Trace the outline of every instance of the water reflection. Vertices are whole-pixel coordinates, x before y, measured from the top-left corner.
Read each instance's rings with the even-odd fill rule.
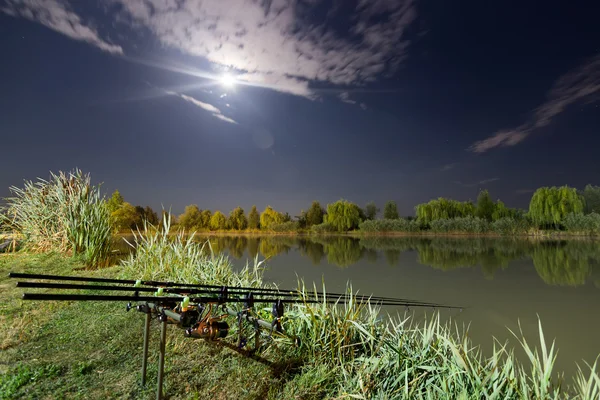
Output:
[[[590,281],[600,288],[600,247],[597,242],[580,240],[560,241],[526,240],[522,239],[460,238],[384,237],[367,237],[361,238],[342,236],[308,237],[278,236],[257,237],[253,236],[211,236],[198,239],[208,240],[214,252],[226,251],[233,257],[239,259],[245,257],[253,258],[257,255],[270,258],[296,250],[316,266],[323,262],[343,268],[349,267],[362,259],[375,263],[382,257],[389,266],[398,266],[403,252],[415,251],[418,263],[438,269],[449,270],[460,268],[478,267],[485,278],[492,279],[498,270],[506,269],[510,262],[522,259],[532,260],[536,270],[543,281],[550,285],[578,286]]]

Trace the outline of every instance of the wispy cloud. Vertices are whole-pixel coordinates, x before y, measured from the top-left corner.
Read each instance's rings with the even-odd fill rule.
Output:
[[[220,109],[208,103],[203,102],[191,96],[171,91],[165,91],[165,93],[171,95],[176,96],[202,109],[211,113],[215,117],[226,122],[237,124],[237,121],[224,115],[223,114]]]
[[[355,104],[358,103],[354,100],[350,99],[350,94],[347,92],[343,92],[339,94],[338,97],[342,102],[350,104]]]
[[[236,124],[238,123],[234,120],[222,114],[213,114],[215,117],[222,120],[231,123]]]
[[[380,78],[395,73],[407,55],[409,44],[407,31],[417,16],[414,0],[347,0],[342,8],[338,2],[329,3],[322,0],[267,0],[261,1],[217,0],[213,1],[191,0],[166,1],[162,0],[107,0],[111,4],[119,7],[106,7],[107,17],[115,19],[104,26],[116,31],[106,32],[112,37],[133,37],[118,35],[120,29],[151,33],[161,43],[191,55],[203,57],[214,63],[215,71],[232,70],[238,74],[236,78],[245,83],[312,98],[316,94],[310,89],[311,83],[318,82],[348,87],[363,86]],[[101,38],[97,31],[81,22],[93,21],[97,15],[79,15],[63,0],[4,0],[7,5],[2,9],[5,13],[37,21],[70,37],[88,42],[106,51],[122,54],[122,48]],[[336,30],[324,22],[315,23],[314,14],[318,6],[320,10],[328,6],[327,19],[336,18]],[[340,26],[351,35],[339,35]]]
[[[559,78],[548,93],[546,101],[533,111],[529,121],[515,128],[507,130],[502,130],[485,139],[477,141],[467,149],[476,153],[483,153],[497,147],[513,146],[521,142],[533,132],[550,124],[553,118],[560,114],[573,104],[584,99],[596,100],[593,95],[600,93],[600,55],[598,55]]]
[[[187,101],[203,109],[212,113],[219,114],[221,114],[221,110],[216,107],[212,105],[198,100],[190,96],[183,94],[177,94],[178,96]]]
[[[122,54],[123,50],[121,46],[109,43],[105,40],[101,39],[97,31],[92,27],[84,24],[79,16],[71,9],[67,3],[57,0],[4,0],[4,5],[0,5],[0,11],[15,17],[19,16],[39,23],[49,28],[59,32],[73,39],[86,42],[110,53],[118,54]]]
[[[440,168],[440,171],[447,171],[452,169],[456,167],[457,163],[450,163],[445,165]]]
[[[487,178],[489,179],[484,179],[477,182],[469,183],[464,183],[460,181],[455,181],[453,182],[461,186],[468,187],[472,187],[485,185],[499,180],[499,178]]]

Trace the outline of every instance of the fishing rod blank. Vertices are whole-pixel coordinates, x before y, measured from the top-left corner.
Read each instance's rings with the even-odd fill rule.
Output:
[[[177,287],[176,286],[184,288],[205,288],[220,289],[224,286],[214,285],[192,284],[178,283],[172,282],[124,280],[124,279],[69,276],[38,274],[34,274],[9,272],[9,278],[16,278],[50,280],[58,280],[103,283],[132,284],[135,285],[140,284],[146,286]],[[238,290],[249,291],[256,293],[261,292],[279,294],[285,293],[296,294],[301,293],[299,289],[275,289],[263,288],[241,287],[231,287]],[[371,296],[371,299],[377,300],[392,301],[396,298],[389,297]],[[328,294],[335,297],[348,297],[351,295],[332,292]],[[311,292],[317,295],[322,295],[321,291]]]
[[[50,301],[54,300],[61,301],[113,301],[144,302],[181,302],[187,297],[179,296],[134,296],[112,295],[96,295],[74,294],[58,294],[36,293],[23,293],[22,300]],[[260,299],[259,302],[275,302],[279,301],[289,304],[320,304],[324,303],[335,304],[340,302],[336,300],[326,300],[322,301],[314,300],[282,300],[279,298],[271,298],[267,299]],[[377,305],[386,306],[428,307],[437,308],[457,308],[459,307],[439,305],[424,303],[395,303],[377,302]],[[202,304],[207,303],[220,303],[219,297],[188,297],[190,302]],[[226,303],[245,303],[248,299],[242,298],[227,299]]]
[[[103,285],[89,285],[71,284],[38,282],[17,282],[16,286],[23,288],[65,289],[72,290],[93,290],[116,291],[147,292],[157,292],[159,288]],[[217,291],[205,289],[185,288],[163,288],[162,293],[189,294],[224,295],[224,291]],[[393,303],[400,302],[403,304],[408,303],[416,303],[423,304],[423,302],[407,299],[389,298],[391,299],[376,299],[366,296],[357,296],[339,298],[341,299],[348,300],[353,299],[361,302],[370,301],[375,303],[380,300]],[[226,295],[229,296],[244,296],[250,293],[257,296],[274,296],[270,293],[257,293],[228,289]],[[299,293],[294,294],[290,293],[279,293],[278,296],[282,297],[303,298]],[[321,296],[323,299],[336,299],[337,297],[331,294],[326,294]],[[435,303],[427,303],[433,306]],[[311,298],[313,296],[304,296]],[[257,301],[262,299],[257,298]]]

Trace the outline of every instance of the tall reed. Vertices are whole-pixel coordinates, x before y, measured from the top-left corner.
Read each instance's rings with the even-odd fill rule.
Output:
[[[10,190],[14,196],[7,198],[7,208],[0,218],[4,219],[14,230],[25,238],[25,248],[35,251],[55,251],[80,256],[88,266],[98,266],[107,259],[110,247],[110,226],[108,209],[99,188],[91,185],[90,175],[82,173],[78,168],[71,172],[55,174],[51,172],[49,180],[40,179],[36,182],[26,180],[23,188],[11,187]]]
[[[287,334],[298,339],[296,348],[289,351],[304,362],[297,381],[312,385],[318,382],[321,397],[328,398],[379,399],[445,398],[452,399],[541,399],[572,398],[586,400],[597,400],[600,389],[597,365],[587,366],[589,372],[579,369],[573,384],[568,386],[558,379],[554,367],[557,352],[554,343],[548,348],[540,322],[539,327],[539,347],[532,346],[525,340],[522,331],[514,335],[526,354],[524,362],[519,361],[507,343],[495,342],[492,355],[486,355],[469,340],[468,331],[441,321],[439,313],[418,324],[411,316],[383,318],[379,308],[369,303],[358,303],[350,286],[347,291],[350,299],[332,304],[321,300],[300,281],[299,304],[287,304],[282,324]],[[264,287],[261,264],[256,258],[253,266],[248,265],[236,274],[227,256],[213,253],[209,243],[197,243],[192,235],[169,235],[170,221],[165,217],[162,229],[151,229],[146,232],[135,232],[132,244],[137,251],[123,262],[123,275],[137,279],[175,280],[196,283]],[[280,342],[291,343],[288,339],[275,337],[274,341],[263,349],[263,356],[282,356]],[[259,308],[258,314],[268,319],[268,309]]]

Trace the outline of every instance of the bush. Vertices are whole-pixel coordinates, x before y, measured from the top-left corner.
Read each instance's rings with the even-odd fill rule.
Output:
[[[316,234],[331,233],[336,231],[334,227],[329,223],[328,222],[324,222],[324,223],[316,225],[314,225],[310,228],[310,232]]]
[[[507,235],[524,234],[528,232],[530,225],[527,220],[523,219],[515,219],[511,217],[504,217],[494,221],[491,225],[491,229],[492,231],[501,235]]]
[[[585,215],[581,214],[571,213],[566,216],[562,222],[567,231],[574,232],[584,233],[589,234],[596,234],[600,233],[600,214],[594,213],[589,214]]]
[[[296,221],[289,221],[283,223],[271,225],[270,230],[274,231],[275,232],[295,232],[299,230],[299,223]]]
[[[488,221],[477,217],[466,217],[462,218],[442,219],[435,220],[430,222],[431,231],[438,233],[451,233],[455,232],[472,233],[484,233],[490,231],[490,225]]]
[[[362,232],[418,232],[420,229],[419,223],[415,220],[411,221],[405,219],[402,218],[398,219],[392,219],[370,220],[361,222],[358,229]]]
[[[98,187],[91,186],[91,177],[77,169],[72,172],[67,173],[59,172],[58,176],[52,173],[49,181],[38,178],[38,182],[26,181],[23,189],[13,187],[9,188],[15,196],[7,199],[7,210],[5,216],[0,215],[5,220],[10,217],[9,223],[16,233],[23,235],[26,248],[35,251],[53,251],[80,256],[88,266],[95,267],[106,261],[109,253],[111,229],[109,212],[105,201]]]

